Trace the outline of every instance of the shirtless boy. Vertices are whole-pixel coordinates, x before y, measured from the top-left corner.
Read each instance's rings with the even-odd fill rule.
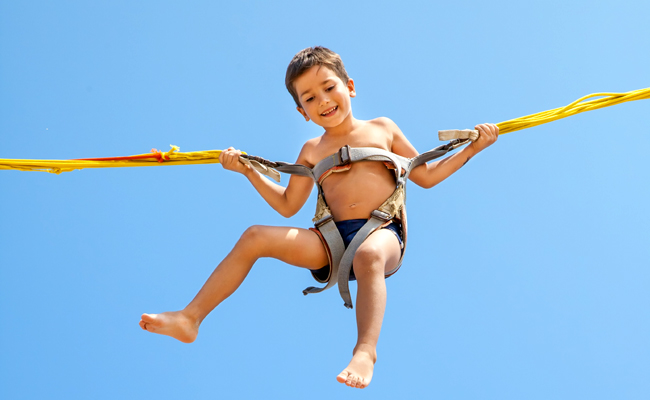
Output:
[[[303,50],[294,57],[287,70],[286,84],[296,103],[298,111],[306,121],[311,121],[325,129],[321,136],[311,139],[303,146],[296,163],[311,167],[344,146],[380,148],[411,159],[418,154],[394,122],[384,117],[366,121],[354,119],[350,99],[356,96],[354,81],[349,78],[338,55],[325,48],[316,47]],[[245,231],[232,250],[217,267],[193,300],[181,311],[142,315],[140,325],[143,330],[170,336],[185,343],[194,342],[202,321],[212,310],[237,289],[259,258],[270,257],[301,268],[318,270],[329,264],[328,256],[318,235],[307,229],[290,227],[252,226]],[[396,229],[389,228],[374,231],[362,244],[353,258],[353,270],[358,284],[356,307],[358,337],[350,363],[335,379],[351,387],[365,388],[371,381],[377,356],[376,348],[383,319],[386,301],[385,272],[395,269],[401,256],[401,240]],[[338,228],[352,220],[364,220],[390,196],[395,188],[395,177],[381,161],[356,162],[349,171],[330,175],[322,184],[323,192]],[[225,169],[243,174],[272,208],[287,218],[297,213],[306,202],[315,184],[311,178],[292,175],[286,188],[272,182],[253,169],[239,162],[240,151],[230,148],[221,153],[220,162]],[[499,128],[492,124],[482,124],[475,127],[480,133],[479,139],[453,155],[439,161],[419,166],[411,172],[410,179],[420,187],[431,188],[455,172],[476,154],[496,141]]]

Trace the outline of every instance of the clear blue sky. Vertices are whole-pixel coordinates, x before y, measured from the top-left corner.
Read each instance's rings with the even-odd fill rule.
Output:
[[[345,309],[336,291],[304,297],[300,291],[313,282],[307,273],[272,260],[260,260],[240,290],[206,319],[197,342],[187,345],[141,331],[137,324],[141,313],[183,308],[249,224],[287,224],[308,228],[314,207],[313,199],[290,221],[274,213],[243,178],[216,165],[76,171],[59,175],[0,170],[0,399],[169,399],[338,398],[383,399],[647,399],[650,394],[650,215],[649,101],[638,101],[588,113],[505,136],[452,177],[429,191],[409,186],[409,245],[402,270],[388,281],[388,304],[373,383],[366,391],[354,391],[335,382],[335,376],[348,363],[355,340],[354,313]],[[6,1],[0,4],[0,158],[58,159],[131,155],[174,144],[188,151],[234,147],[272,159],[293,161],[304,140],[319,134],[319,128],[301,119],[283,85],[285,68],[295,52],[312,45],[325,45],[340,53],[359,90],[352,107],[357,118],[391,117],[421,152],[438,145],[437,129],[469,128],[480,122],[498,122],[564,105],[594,91],[624,92],[650,86],[649,2],[635,1],[258,2]]]

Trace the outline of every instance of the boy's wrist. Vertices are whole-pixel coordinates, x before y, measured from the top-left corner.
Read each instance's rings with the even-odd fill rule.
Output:
[[[472,153],[469,155],[472,157],[479,153],[481,150],[477,148],[476,143],[477,142],[471,142],[465,149],[465,151]]]
[[[250,180],[252,177],[257,171],[253,168],[247,165],[243,165],[244,169],[245,170],[241,172],[244,176]]]

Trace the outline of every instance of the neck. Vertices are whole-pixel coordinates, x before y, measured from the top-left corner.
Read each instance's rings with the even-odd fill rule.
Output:
[[[325,134],[335,136],[343,136],[348,134],[353,131],[356,126],[358,122],[353,116],[351,111],[342,122],[342,123],[334,127],[325,128]]]

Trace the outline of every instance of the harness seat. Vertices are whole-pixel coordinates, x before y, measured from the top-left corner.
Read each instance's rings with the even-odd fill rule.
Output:
[[[309,287],[303,290],[304,294],[318,293],[331,288],[338,283],[340,294],[347,308],[353,308],[349,287],[349,277],[353,259],[358,248],[370,234],[395,220],[400,223],[403,246],[402,254],[396,267],[384,275],[388,277],[395,273],[401,266],[407,241],[406,186],[408,176],[413,169],[427,162],[440,157],[452,150],[469,142],[471,139],[453,139],[448,143],[409,159],[379,148],[353,148],[344,145],[338,152],[323,159],[312,168],[302,165],[283,162],[272,162],[259,157],[241,156],[256,162],[268,169],[313,178],[318,189],[318,197],[315,215],[313,219],[314,226],[311,230],[315,231],[321,240],[327,253],[330,269],[328,277],[324,280],[314,277],[321,283],[325,283],[325,287]],[[335,224],[334,219],[326,201],[321,184],[331,173],[349,170],[352,163],[361,161],[383,161],[395,174],[396,187],[392,194],[382,203],[380,207],[372,212],[367,221],[357,233],[346,249],[340,233]]]

